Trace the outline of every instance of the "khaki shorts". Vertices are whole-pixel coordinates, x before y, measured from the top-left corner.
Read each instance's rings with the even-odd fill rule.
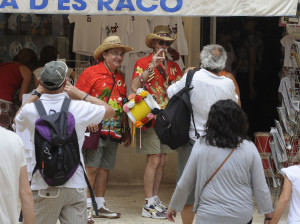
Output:
[[[179,181],[180,177],[181,177],[187,162],[191,153],[193,146],[195,142],[194,140],[190,139],[189,142],[179,148],[178,151],[177,176],[177,182]],[[189,195],[186,202],[186,205],[194,204],[195,198],[195,189],[194,187],[192,191]]]
[[[61,224],[80,224],[87,223],[86,202],[87,193],[85,188],[81,189],[57,187],[48,187],[48,189],[42,190],[32,190],[33,195],[35,214],[36,220],[35,224],[55,224],[59,219]]]
[[[148,128],[148,129],[140,131],[140,130],[141,129],[136,129],[136,152],[139,153],[150,154],[154,154],[169,153],[175,151],[171,149],[166,145],[162,144],[161,143],[154,130],[154,128]],[[141,139],[140,136],[140,132],[142,133]],[[141,149],[140,146],[140,138],[141,140]]]
[[[97,150],[88,150],[82,149],[82,152],[85,164],[86,165],[90,167],[96,168],[100,168],[100,167],[105,169],[110,170],[114,169],[116,158],[117,151],[118,147],[119,144],[108,139],[106,140],[100,139],[99,143],[98,148]]]

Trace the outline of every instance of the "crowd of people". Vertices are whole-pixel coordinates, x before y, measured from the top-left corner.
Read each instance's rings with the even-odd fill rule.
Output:
[[[177,36],[172,36],[168,27],[159,25],[146,36],[145,45],[153,51],[136,62],[133,74],[124,74],[119,70],[125,54],[133,50],[130,46],[124,46],[118,36],[109,36],[95,49],[94,57],[98,64],[87,68],[79,77],[74,87],[68,80],[68,67],[64,62],[56,61],[57,51],[48,45],[41,53],[38,66],[32,66],[38,61],[35,55],[25,57],[27,61],[22,60],[22,50],[18,56],[18,62],[0,64],[1,90],[0,139],[4,146],[0,148],[1,179],[6,181],[6,188],[1,188],[0,223],[17,223],[17,203],[19,194],[25,224],[35,223],[40,224],[55,223],[59,220],[61,224],[94,223],[94,218],[121,218],[121,214],[108,208],[104,199],[109,173],[114,168],[119,143],[123,143],[126,148],[131,145],[131,134],[129,126],[129,119],[123,107],[129,94],[125,82],[125,75],[131,77],[131,90],[135,93],[140,87],[152,95],[161,109],[165,109],[169,99],[185,86],[186,74],[189,69],[182,73],[178,65],[165,54]],[[277,223],[291,197],[291,207],[288,219],[290,223],[300,222],[300,215],[297,209],[298,196],[296,187],[299,180],[297,173],[298,166],[282,170],[285,174],[284,189],[274,213],[270,193],[265,178],[261,160],[255,145],[248,138],[248,124],[247,117],[241,107],[244,103],[240,96],[240,90],[231,70],[225,71],[228,52],[233,48],[210,43],[201,50],[201,68],[195,72],[191,85],[190,98],[194,115],[195,125],[191,121],[189,133],[190,141],[178,149],[177,184],[169,205],[163,204],[159,196],[159,190],[162,178],[167,154],[174,151],[167,146],[161,143],[154,130],[154,122],[142,127],[142,131],[136,133],[141,142],[136,145],[138,153],[146,154],[146,162],[144,174],[144,185],[145,203],[141,210],[144,217],[158,219],[167,219],[173,222],[177,212],[181,212],[182,224],[192,224],[196,213],[196,223],[252,223],[254,203],[253,194],[255,195],[258,211],[265,216],[264,223]],[[47,115],[60,111],[66,97],[71,99],[69,110],[74,116],[80,160],[84,167],[78,166],[66,183],[58,186],[48,186],[42,171],[33,172],[29,187],[24,154],[24,146],[20,138],[11,132],[14,112],[12,107],[14,93],[20,88],[19,100],[22,100],[22,95],[28,91],[31,80],[35,80],[35,88],[30,96],[15,114],[14,123],[18,132],[28,129],[33,146],[36,126],[36,120],[40,117],[35,105],[40,101],[44,106]],[[91,132],[99,133],[100,138],[98,146],[94,151],[83,147],[86,128]],[[92,190],[87,189],[85,171]],[[244,71],[251,78],[254,71]],[[252,60],[248,63],[239,65],[247,67]],[[200,137],[195,136],[195,127]],[[227,40],[224,32],[222,41]],[[31,157],[36,158],[34,150]],[[254,45],[250,48],[255,51]],[[8,190],[12,195],[7,195]]]

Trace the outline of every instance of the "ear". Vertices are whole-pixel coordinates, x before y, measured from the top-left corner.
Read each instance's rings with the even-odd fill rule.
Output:
[[[155,45],[156,41],[154,40],[152,40],[152,45],[153,49],[155,49]]]
[[[104,59],[105,60],[107,56],[107,52],[103,52],[102,56]]]
[[[67,82],[68,81],[66,77],[62,86],[65,87],[67,83]]]
[[[40,76],[38,79],[38,84],[42,86],[43,86],[43,84],[40,79]]]

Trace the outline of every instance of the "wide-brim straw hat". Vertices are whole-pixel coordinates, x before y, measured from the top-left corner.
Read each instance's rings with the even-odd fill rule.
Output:
[[[152,48],[153,48],[152,41],[153,40],[163,40],[173,42],[176,40],[177,36],[176,34],[172,39],[171,35],[171,32],[168,26],[159,25],[154,28],[154,32],[153,33],[149,33],[146,37],[146,38],[145,42],[147,47]]]
[[[102,61],[103,59],[103,52],[109,49],[118,48],[123,48],[124,52],[125,53],[129,52],[133,50],[134,49],[128,46],[122,45],[121,42],[120,38],[117,36],[108,36],[103,42],[94,52],[94,56],[95,60],[99,60]]]

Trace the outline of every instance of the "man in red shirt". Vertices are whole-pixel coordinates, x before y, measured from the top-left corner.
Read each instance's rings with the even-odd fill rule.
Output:
[[[181,70],[178,64],[168,59],[166,53],[171,44],[176,38],[176,36],[172,38],[170,29],[166,26],[161,25],[154,28],[154,33],[147,34],[146,41],[146,45],[154,51],[148,55],[138,60],[136,63],[131,83],[131,88],[135,93],[137,89],[143,87],[154,97],[162,109],[167,105],[168,99],[166,90],[171,84],[180,79],[182,75]],[[166,219],[166,207],[161,202],[158,196],[159,187],[163,174],[163,170],[166,157],[166,153],[173,152],[168,146],[161,144],[153,128],[154,126],[154,121],[152,124],[149,128],[143,127],[141,134],[141,148],[137,147],[137,152],[147,154],[147,161],[144,176],[144,184],[145,198],[146,202],[142,211],[142,216],[160,219]],[[139,131],[137,131],[137,135],[139,135]]]
[[[88,223],[93,223],[92,217],[111,218],[119,218],[121,214],[110,210],[105,205],[104,195],[106,187],[109,171],[114,168],[118,143],[124,142],[127,148],[130,144],[130,132],[127,117],[123,111],[123,99],[126,98],[126,85],[124,79],[124,75],[117,69],[122,65],[124,54],[132,50],[132,48],[121,44],[120,38],[117,36],[111,36],[106,38],[100,46],[94,51],[94,58],[101,63],[87,68],[80,76],[76,84],[77,88],[85,92],[106,102],[115,109],[115,113],[112,119],[102,121],[101,138],[99,143],[98,150],[87,150],[83,148],[83,153],[85,161],[86,169],[89,180],[94,191],[98,208],[99,216],[95,216],[95,212],[91,212],[91,199],[89,193],[87,198]],[[98,131],[96,127],[98,127],[95,123],[89,126],[90,131]]]

